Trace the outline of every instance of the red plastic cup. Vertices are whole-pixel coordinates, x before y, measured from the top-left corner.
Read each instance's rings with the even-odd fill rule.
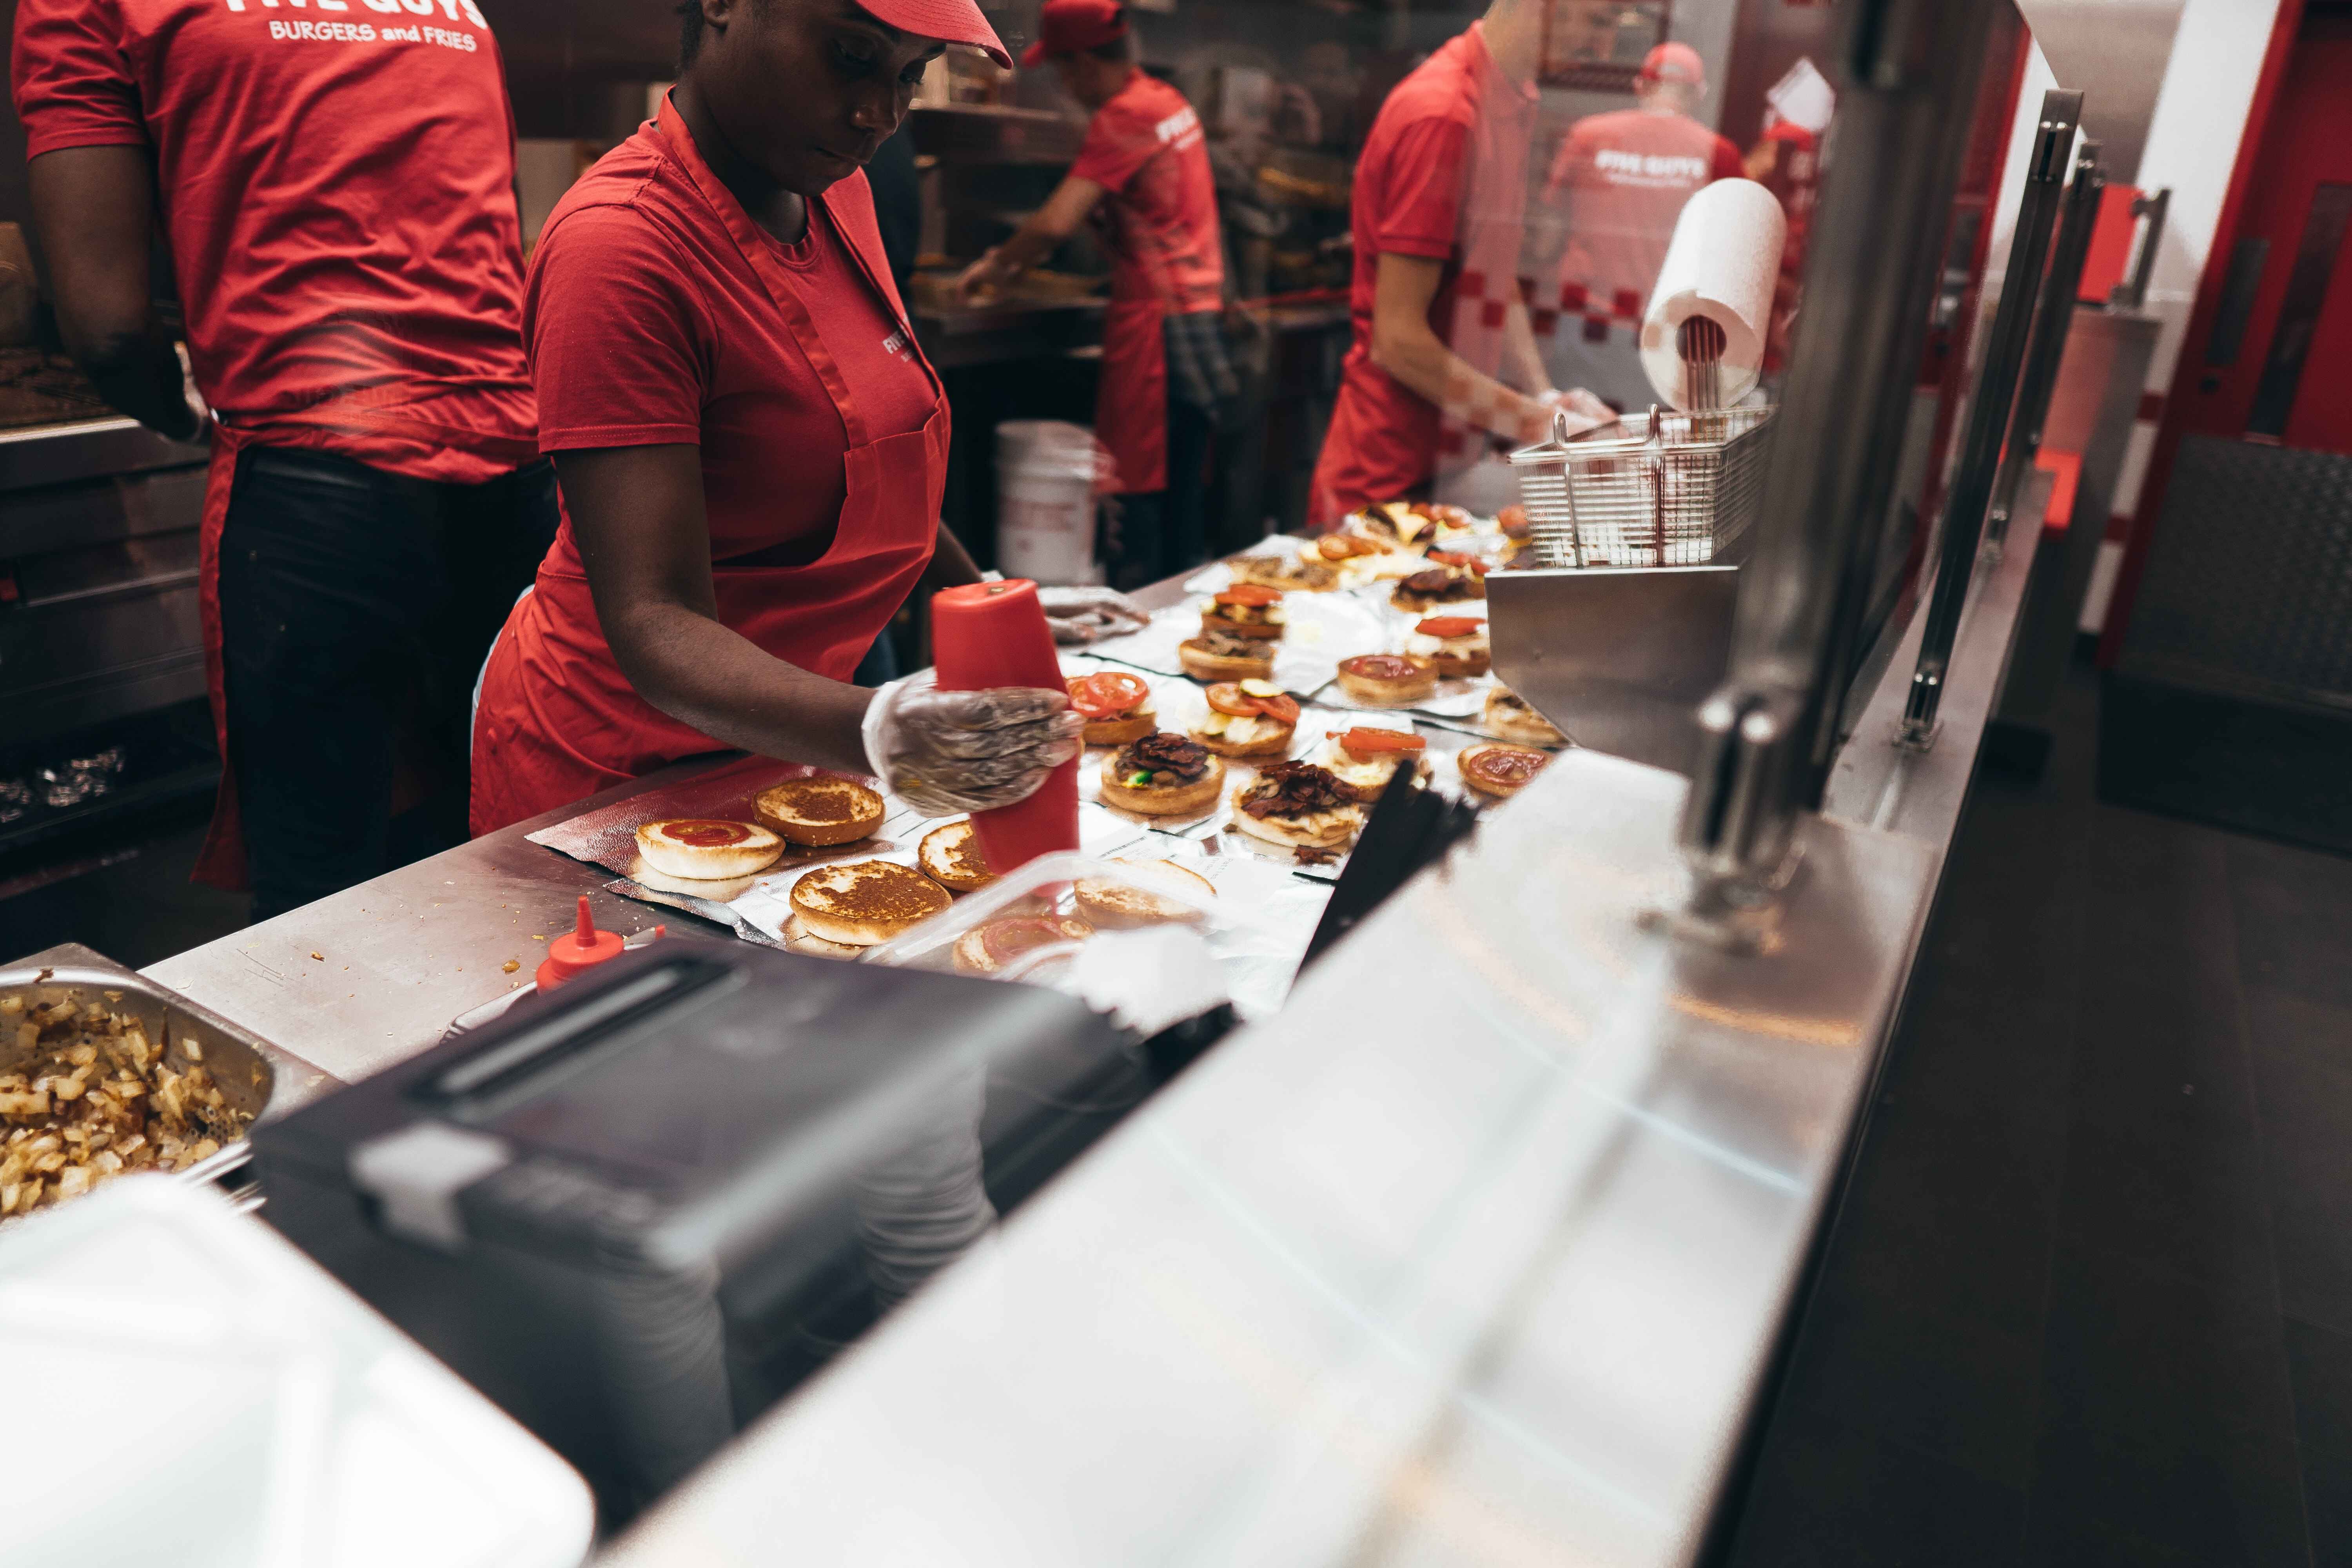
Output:
[[[945,690],[975,690],[1003,687],[1030,687],[1066,691],[1057,652],[1033,581],[1016,579],[949,588],[932,600],[933,644],[939,686]],[[1037,793],[1017,805],[973,814],[976,833],[992,869],[1003,876],[1044,855],[1077,849],[1080,842],[1076,759],[1052,772]]]

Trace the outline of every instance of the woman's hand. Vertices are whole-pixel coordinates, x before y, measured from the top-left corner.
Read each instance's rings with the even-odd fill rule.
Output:
[[[971,691],[946,691],[937,688],[935,672],[926,671],[880,689],[866,711],[863,731],[869,766],[889,791],[934,817],[1014,805],[1034,794],[1053,769],[1078,756],[1085,721],[1068,708],[1066,693],[1044,689],[1004,688]]]

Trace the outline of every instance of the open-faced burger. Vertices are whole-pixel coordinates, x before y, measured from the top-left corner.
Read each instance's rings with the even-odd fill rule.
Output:
[[[1370,505],[1349,517],[1348,525],[1391,550],[1408,550],[1417,552],[1426,548],[1434,525],[1412,504],[1400,501]]]
[[[952,950],[956,971],[969,974],[995,974],[1042,950],[1082,943],[1096,933],[1090,923],[1072,918],[1036,914],[1009,914],[983,922],[958,938]]]
[[[1486,620],[1473,616],[1433,616],[1422,619],[1405,639],[1404,652],[1417,661],[1428,663],[1440,678],[1466,678],[1487,674],[1491,668],[1491,647]]]
[[[1145,816],[1160,817],[1192,816],[1209,809],[1223,793],[1225,765],[1204,743],[1168,732],[1156,732],[1120,748],[1103,766],[1100,791],[1104,804]]]
[[[1397,654],[1373,654],[1355,657],[1340,661],[1336,668],[1341,690],[1356,701],[1374,706],[1406,707],[1434,696],[1438,679],[1434,668],[1427,663]]]
[[[1424,780],[1431,774],[1426,738],[1410,731],[1360,726],[1331,735],[1320,762],[1339,779],[1343,788],[1357,801],[1368,803],[1377,800],[1399,768],[1410,767]]]
[[[1206,693],[1209,711],[1191,731],[1191,739],[1220,755],[1230,757],[1280,756],[1288,751],[1300,713],[1299,703],[1270,681],[1255,679],[1240,682],[1223,682],[1211,686]]]
[[[1230,681],[1254,679],[1269,680],[1273,675],[1272,642],[1242,637],[1224,631],[1206,630],[1199,637],[1179,644],[1178,656],[1185,673],[1202,681]]]
[[[1557,746],[1565,743],[1567,737],[1518,695],[1498,685],[1488,692],[1481,721],[1487,733],[1504,741],[1528,746]]]
[[[1468,536],[1475,530],[1471,515],[1462,508],[1445,504],[1423,502],[1412,504],[1412,510],[1431,524],[1431,539],[1434,544]]]
[[[1339,573],[1330,562],[1311,558],[1294,560],[1287,557],[1260,554],[1238,556],[1226,562],[1237,584],[1272,588],[1277,591],[1329,592],[1340,586]]]
[[[1269,642],[1279,640],[1286,630],[1282,591],[1255,584],[1240,583],[1216,595],[1202,611],[1203,633],[1221,631],[1248,640]]]
[[[1549,752],[1520,746],[1503,744],[1482,744],[1465,749],[1457,757],[1457,766],[1465,783],[1478,794],[1496,800],[1507,798],[1525,789],[1552,759]]]
[[[1433,551],[1430,560],[1444,562],[1402,579],[1392,592],[1390,604],[1397,609],[1425,615],[1442,605],[1484,599],[1486,565],[1475,557]]]
[[[1277,762],[1263,765],[1256,779],[1234,795],[1233,819],[1237,831],[1287,847],[1328,850],[1341,848],[1352,843],[1366,819],[1363,807],[1328,769],[1307,763]]]
[[[1089,746],[1120,745],[1150,734],[1157,729],[1157,711],[1149,685],[1138,676],[1111,670],[1070,679],[1067,684],[1071,708],[1085,720],[1084,742]]]
[[[1505,537],[1514,540],[1526,540],[1531,533],[1531,521],[1524,506],[1513,505],[1502,508],[1497,520],[1500,531]]]

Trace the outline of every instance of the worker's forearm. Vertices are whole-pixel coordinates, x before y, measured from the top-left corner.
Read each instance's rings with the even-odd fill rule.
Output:
[[[1052,231],[1040,222],[1036,215],[1032,215],[995,252],[997,269],[1005,278],[1015,276],[1042,262],[1056,249],[1067,237]]]
[[[982,582],[982,574],[956,534],[941,521],[937,531],[937,549],[924,578],[925,585],[935,590]]]
[[[198,419],[185,393],[183,369],[172,342],[157,324],[151,322],[142,332],[125,331],[92,338],[67,329],[64,334],[71,356],[110,406],[172,438],[188,440],[198,435]]]
[[[610,627],[616,659],[636,690],[660,710],[720,742],[764,756],[863,773],[868,771],[861,728],[873,691],[828,679],[772,657],[716,620],[682,605],[666,603],[640,606]]]
[[[1514,302],[1507,312],[1505,327],[1506,366],[1511,371],[1513,381],[1521,391],[1538,396],[1551,386],[1550,375],[1534,337],[1529,313],[1524,302]]]
[[[1512,440],[1527,439],[1527,431],[1541,420],[1541,405],[1467,365],[1431,331],[1406,332],[1376,341],[1374,360],[1393,377],[1456,420]]]

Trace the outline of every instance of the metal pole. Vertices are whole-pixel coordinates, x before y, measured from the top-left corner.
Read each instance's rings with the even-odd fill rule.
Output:
[[[2172,191],[2168,186],[2133,202],[2134,215],[2146,219],[2140,247],[2130,279],[2110,289],[2110,302],[2136,310],[2143,307],[2158,256],[2162,229],[2167,219]]]
[[[2048,410],[2073,325],[2084,270],[2105,184],[2099,163],[2100,143],[2086,139],[2078,147],[2074,168],[2017,397],[2017,407],[1987,522],[1988,550],[1996,560],[2006,536],[2018,491],[2037,460]]]
[[[1972,578],[2005,437],[2008,431],[2071,148],[2079,121],[2082,92],[2054,89],[2045,94],[2014,235],[2004,288],[1944,519],[1942,558],[1924,625],[1922,646],[1897,743],[1919,749],[1932,745],[1947,667]]]
[[[1839,8],[1839,41],[1830,61],[1841,92],[1807,263],[1805,288],[1755,531],[1755,551],[1742,575],[1730,674],[1698,713],[1702,749],[1680,834],[1697,879],[1688,919],[1705,929],[1723,911],[1764,904],[1785,877],[1797,815],[1813,805],[1811,737],[1830,690],[1845,674],[1833,650],[1849,644],[1861,600],[1843,584],[1860,536],[1884,519],[1907,406],[1893,391],[1908,384],[1920,353],[1951,194],[1956,186],[1995,0],[1852,0]]]

